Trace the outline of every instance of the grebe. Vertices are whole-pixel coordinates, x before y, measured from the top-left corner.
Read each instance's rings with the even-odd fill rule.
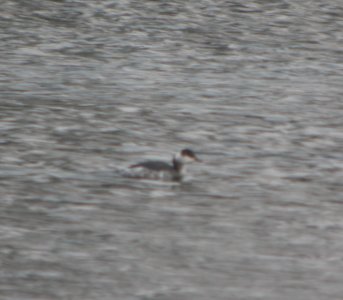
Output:
[[[152,179],[173,180],[181,180],[185,169],[184,164],[196,161],[199,162],[201,161],[195,154],[192,150],[188,149],[183,149],[178,153],[174,155],[172,159],[171,164],[163,161],[144,161],[130,166],[131,169],[135,169],[135,172],[129,177],[142,178]]]

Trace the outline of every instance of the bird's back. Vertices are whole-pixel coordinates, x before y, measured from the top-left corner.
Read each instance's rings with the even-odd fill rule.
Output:
[[[154,171],[174,171],[174,168],[169,164],[165,162],[161,161],[144,161],[130,166],[130,168],[143,168]]]

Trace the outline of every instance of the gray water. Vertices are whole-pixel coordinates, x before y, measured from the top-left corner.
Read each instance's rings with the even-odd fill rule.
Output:
[[[340,0],[324,1],[201,1],[71,1],[5,0],[0,2],[0,160],[0,300],[102,299],[135,300],[234,300],[343,299],[343,101],[343,5]],[[204,162],[190,166],[189,175],[183,182],[162,182],[124,178],[118,171],[139,160],[154,157],[166,159],[184,146],[193,149]]]

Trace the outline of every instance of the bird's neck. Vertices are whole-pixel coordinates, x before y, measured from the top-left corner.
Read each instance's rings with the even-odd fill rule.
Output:
[[[181,172],[182,170],[184,165],[182,159],[180,157],[174,156],[172,161],[173,165],[173,168],[176,170],[174,171]]]

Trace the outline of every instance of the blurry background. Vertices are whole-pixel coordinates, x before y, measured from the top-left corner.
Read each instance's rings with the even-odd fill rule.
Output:
[[[139,300],[236,300],[342,299],[343,249],[343,157],[342,48],[343,4],[340,0],[324,1],[217,1],[213,0],[169,1],[80,1],[2,0],[0,7],[0,298],[6,300],[102,299]],[[205,162],[190,167],[191,176],[181,183],[156,182],[126,179],[117,171],[140,159],[153,157],[169,159],[172,153],[184,147],[193,148]]]

